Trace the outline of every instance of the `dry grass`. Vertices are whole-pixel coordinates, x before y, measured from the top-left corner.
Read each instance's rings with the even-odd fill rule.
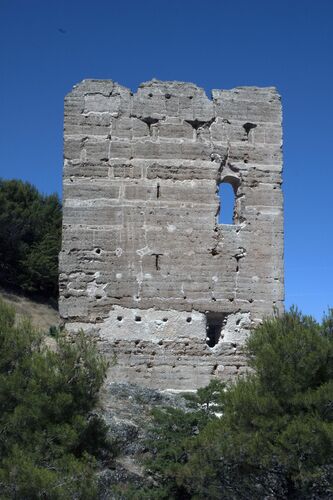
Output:
[[[19,319],[25,316],[29,318],[34,326],[38,329],[47,332],[51,326],[59,326],[60,320],[58,311],[49,304],[35,301],[23,296],[1,289],[0,290],[0,299],[2,299],[6,302],[14,307],[16,311],[17,317]]]

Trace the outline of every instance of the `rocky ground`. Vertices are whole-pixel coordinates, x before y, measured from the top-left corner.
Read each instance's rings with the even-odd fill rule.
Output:
[[[149,425],[152,420],[151,412],[153,408],[159,407],[170,406],[177,408],[186,409],[186,401],[181,394],[159,391],[138,386],[134,384],[112,383],[102,391],[101,403],[103,415],[109,427],[109,434],[111,439],[117,446],[119,453],[111,465],[100,472],[100,500],[112,500],[126,498],[121,492],[126,490],[127,484],[139,488],[151,484],[152,480],[144,471],[142,464],[146,451],[146,442],[149,432]]]

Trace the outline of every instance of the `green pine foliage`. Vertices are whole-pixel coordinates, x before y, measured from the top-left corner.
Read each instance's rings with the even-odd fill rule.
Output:
[[[254,372],[226,390],[223,386],[207,387],[208,400],[199,394],[195,411],[186,413],[168,409],[155,415],[154,439],[155,445],[151,447],[152,458],[147,465],[159,486],[143,494],[143,498],[184,499],[255,499],[270,498],[333,499],[333,309],[324,319],[321,325],[294,309],[282,316],[267,320],[252,333],[247,342],[247,353]],[[220,418],[206,408],[214,409],[214,404],[223,412]],[[208,401],[210,391],[212,405]]]
[[[60,200],[56,194],[47,196],[41,195],[35,187],[28,183],[17,180],[0,180],[0,280],[1,284],[21,291],[28,294],[38,294],[48,298],[56,298],[58,294],[58,256],[60,249],[62,214]]]
[[[107,460],[112,457],[111,446],[107,438],[107,429],[103,420],[93,413],[97,400],[98,393],[105,376],[106,364],[99,356],[93,346],[81,333],[74,342],[61,337],[53,341],[53,349],[46,347],[45,338],[40,333],[36,332],[27,320],[16,325],[14,310],[0,300],[0,498],[5,500],[14,498],[55,500],[62,499],[91,499],[97,496],[96,473],[97,459]]]

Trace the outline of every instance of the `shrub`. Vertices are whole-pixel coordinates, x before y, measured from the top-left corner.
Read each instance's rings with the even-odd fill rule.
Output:
[[[1,498],[6,499],[18,498],[31,499],[41,498],[50,499],[66,499],[70,498],[89,499],[96,497],[96,482],[95,477],[96,459],[111,455],[111,446],[106,437],[106,426],[102,420],[92,412],[97,402],[98,392],[105,377],[106,365],[89,341],[81,333],[74,343],[61,336],[57,337],[56,346],[53,350],[46,347],[42,335],[35,331],[27,320],[15,325],[14,310],[0,301],[0,484]]]

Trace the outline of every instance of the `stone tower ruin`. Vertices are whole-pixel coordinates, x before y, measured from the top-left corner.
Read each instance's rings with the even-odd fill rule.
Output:
[[[135,93],[111,81],[85,80],[73,88],[65,100],[65,136],[63,194],[64,213],[62,250],[60,258],[60,311],[69,332],[83,329],[93,335],[110,361],[109,375],[112,380],[133,382],[161,389],[193,389],[205,385],[214,377],[229,379],[247,369],[241,348],[250,329],[275,309],[283,310],[283,201],[281,187],[282,159],[281,107],[279,96],[274,88],[241,87],[230,90],[213,90],[211,100],[202,89],[191,83],[152,81],[143,83]],[[220,183],[231,183],[235,194],[234,224],[218,224],[219,203],[218,188]]]

